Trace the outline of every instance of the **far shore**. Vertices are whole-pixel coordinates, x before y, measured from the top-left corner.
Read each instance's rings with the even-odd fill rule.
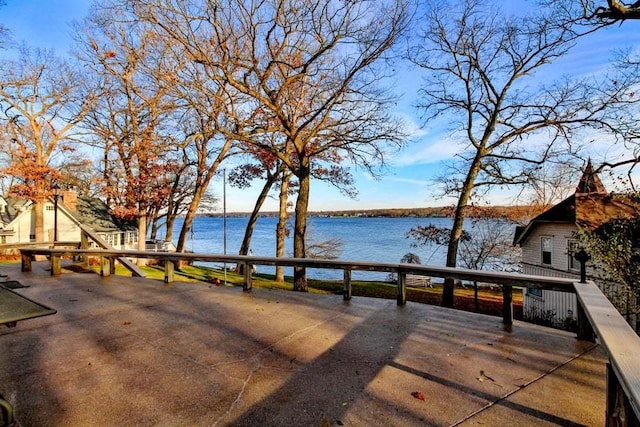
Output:
[[[322,211],[309,211],[308,217],[367,217],[374,218],[387,217],[391,218],[412,217],[453,218],[453,208],[449,206],[442,206],[440,207],[404,208],[374,209],[352,210]],[[488,217],[499,218],[520,218],[530,216],[534,209],[530,206],[489,206],[482,209],[484,214]],[[250,212],[227,212],[226,216],[231,218],[246,217],[250,215]],[[276,211],[259,212],[259,217],[276,217],[280,214]],[[212,212],[208,213],[199,214],[199,216],[210,217],[222,217],[226,215],[221,212]],[[293,211],[288,214],[293,215]]]

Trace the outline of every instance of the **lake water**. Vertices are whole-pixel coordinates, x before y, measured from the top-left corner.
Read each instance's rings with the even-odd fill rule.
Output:
[[[360,217],[348,218],[339,217],[318,218],[309,218],[308,232],[313,241],[322,241],[336,238],[342,242],[342,252],[338,259],[360,261],[398,262],[408,251],[417,254],[423,264],[444,265],[446,256],[446,249],[435,245],[410,246],[413,240],[405,238],[407,232],[413,227],[431,224],[441,227],[450,227],[452,222],[450,218],[369,218]],[[223,219],[215,217],[199,217],[195,220],[193,230],[187,242],[187,250],[199,253],[224,254]],[[277,218],[264,217],[258,219],[252,238],[251,249],[255,256],[275,256],[276,246],[275,234]],[[235,218],[227,218],[227,254],[238,254],[248,219],[244,217]],[[308,269],[307,277],[327,279],[342,279],[342,270]],[[353,271],[353,280],[384,280],[386,273],[377,273]],[[286,242],[286,256],[293,256],[293,224],[291,220],[288,227],[292,232]],[[265,266],[258,266],[258,272],[273,274],[276,268]],[[179,218],[175,224],[174,243],[177,239],[183,222]],[[293,271],[285,270],[288,276]]]
[[[407,232],[415,226],[432,224],[442,227],[451,227],[452,220],[448,218],[399,218],[333,217],[313,217],[309,219],[308,232],[314,242],[337,238],[343,243],[342,252],[338,259],[360,261],[398,262],[408,252],[415,253],[420,257],[422,264],[445,265],[446,248],[433,245],[411,247],[413,240],[405,238]],[[187,250],[199,253],[222,254],[224,249],[223,228],[223,219],[216,217],[197,217],[194,223],[193,231],[187,244]],[[258,219],[253,235],[251,248],[254,256],[275,256],[275,234],[277,218],[263,217]],[[241,244],[248,218],[244,217],[227,218],[227,254],[237,254]],[[342,270],[319,270],[309,269],[307,275],[312,278],[335,279],[342,279]],[[387,273],[359,272],[354,270],[353,275],[354,280],[383,280]],[[286,242],[286,256],[293,256],[293,225],[291,221],[288,228],[292,231]],[[258,272],[273,274],[275,267],[258,266]],[[173,242],[177,240],[182,221],[177,219]],[[289,268],[285,274],[289,275],[293,273]]]

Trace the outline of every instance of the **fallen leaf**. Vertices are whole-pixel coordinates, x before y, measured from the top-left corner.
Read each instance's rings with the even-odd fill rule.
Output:
[[[412,392],[411,395],[415,398],[424,401],[426,400],[425,396],[422,392],[418,391],[414,392]]]

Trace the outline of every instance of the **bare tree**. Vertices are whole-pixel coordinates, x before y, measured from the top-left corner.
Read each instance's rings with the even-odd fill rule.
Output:
[[[66,62],[54,56],[52,52],[21,47],[19,58],[3,61],[0,66],[0,125],[7,140],[6,167],[2,172],[15,178],[9,191],[14,195],[32,200],[36,205],[35,227],[36,241],[43,241],[43,202],[51,193],[52,186],[61,176],[59,169],[64,167],[66,161],[72,159],[74,133],[93,101],[93,96],[83,90],[82,84],[83,80],[78,71]]]
[[[175,100],[170,96],[175,83],[174,75],[179,62],[173,59],[171,48],[147,26],[134,22],[124,23],[120,21],[124,12],[96,7],[92,15],[86,19],[77,36],[80,60],[95,74],[94,84],[102,90],[101,96],[83,122],[91,142],[103,149],[103,190],[114,215],[125,218],[134,218],[138,220],[138,248],[144,251],[148,220],[160,206],[165,206],[169,196],[170,184],[179,166],[173,153],[175,149],[168,125],[171,116],[176,110]]]
[[[575,192],[575,184],[578,177],[579,169],[567,163],[554,163],[550,162],[542,165],[538,168],[536,175],[531,178],[524,188],[531,190],[531,195],[525,199],[526,203],[532,207],[532,212],[541,213],[555,204],[571,195]]]
[[[580,147],[574,138],[577,130],[587,126],[612,134],[620,134],[630,129],[621,123],[624,118],[624,107],[636,101],[630,89],[639,77],[631,73],[598,84],[593,81],[562,81],[550,84],[536,78],[535,73],[543,67],[566,54],[582,34],[573,25],[575,21],[571,15],[565,19],[560,10],[548,10],[520,17],[504,16],[488,2],[469,0],[461,3],[433,2],[422,21],[424,25],[410,55],[411,59],[426,72],[426,79],[421,91],[420,107],[426,120],[442,117],[450,120],[454,136],[467,144],[458,155],[459,161],[451,166],[443,182],[445,194],[457,197],[457,202],[448,245],[446,266],[456,266],[459,242],[462,235],[466,208],[475,196],[496,185],[523,185],[536,175],[538,167],[550,159],[574,155]],[[453,281],[447,280],[443,294],[443,306],[453,305]],[[597,27],[583,29],[587,32],[595,31]]]
[[[292,186],[292,173],[288,169],[283,171],[279,185],[279,210],[278,221],[276,227],[276,257],[284,257],[286,248],[285,246],[286,238],[289,233],[287,226],[289,202],[289,196],[291,191],[293,191],[292,187],[297,188],[297,185]],[[284,266],[276,266],[276,276],[275,278],[277,282],[284,282],[285,277],[284,272]]]
[[[253,208],[249,216],[242,241],[239,251],[239,255],[245,255],[249,254],[253,232],[258,219],[259,213],[271,190],[281,177],[285,169],[284,165],[274,156],[267,152],[250,147],[250,149],[245,151],[253,152],[253,156],[255,163],[245,163],[240,165],[232,170],[229,177],[232,185],[239,188],[246,188],[250,186],[252,181],[257,178],[264,178],[264,182]],[[237,264],[236,269],[237,273],[243,273],[244,264]]]
[[[605,0],[581,0],[581,3],[584,9],[584,15],[588,18],[596,18],[607,21],[612,22],[629,19],[640,19],[640,0],[632,3],[627,3],[615,0],[606,0],[607,7],[603,6]]]
[[[371,168],[385,158],[384,143],[398,144],[402,137],[400,124],[386,113],[392,99],[382,85],[385,70],[377,66],[407,26],[408,10],[403,0],[384,2],[372,10],[368,1],[357,0],[346,2],[301,0],[250,2],[235,0],[197,3],[186,0],[176,1],[138,0],[139,14],[162,27],[169,36],[183,45],[193,61],[202,65],[212,78],[219,79],[243,97],[243,105],[234,112],[245,115],[229,137],[250,144],[255,144],[279,158],[298,180],[299,185],[295,207],[294,256],[302,258],[306,256],[304,236],[306,229],[312,172],[319,162],[328,161],[327,152],[344,152],[344,157]],[[294,289],[307,291],[305,268],[295,268]],[[266,145],[254,135],[266,132],[278,135]],[[264,120],[247,120],[251,116],[264,116]]]
[[[0,24],[0,48],[4,47],[4,45],[9,38],[10,36],[10,32],[8,28],[2,24]],[[0,8],[4,7],[6,5],[6,1],[4,0],[0,0]]]

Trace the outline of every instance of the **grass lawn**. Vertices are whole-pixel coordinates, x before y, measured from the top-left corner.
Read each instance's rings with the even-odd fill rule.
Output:
[[[174,272],[174,281],[200,283],[207,286],[215,286],[213,283],[216,278],[222,283],[224,279],[224,273],[221,269],[203,266],[187,265]],[[352,281],[352,295],[377,298],[395,299],[397,286],[390,282],[366,281]],[[478,293],[479,307],[478,312],[502,317],[502,291],[498,285],[494,289],[480,288]],[[435,283],[432,287],[407,287],[407,300],[422,303],[436,305],[440,304],[443,286]],[[293,277],[285,277],[285,282],[281,283],[275,282],[273,275],[261,274],[253,274],[253,287],[265,289],[293,290]],[[343,289],[342,281],[308,279],[309,292],[320,294],[343,294]],[[455,291],[454,304],[455,308],[467,311],[475,311],[473,287],[457,287]],[[513,298],[514,319],[522,319],[522,295],[521,288],[514,287]],[[147,278],[164,281],[164,268],[160,266],[145,266],[140,268],[145,272]],[[227,271],[227,286],[243,286],[243,276],[232,271]],[[121,265],[116,264],[116,275],[131,276],[131,272]],[[63,268],[69,271],[81,271],[82,267],[74,263],[73,267],[68,265]],[[99,272],[98,266],[93,266],[94,271]]]
[[[222,283],[224,279],[224,272],[220,269],[202,266],[196,266],[190,265],[175,271],[175,281],[206,282],[210,287],[216,278]],[[395,283],[370,281],[352,281],[352,295],[378,298],[395,299],[397,287]],[[495,285],[494,289],[480,288],[478,292],[479,308],[478,312],[502,317],[502,292],[501,287]],[[417,302],[435,305],[440,305],[443,286],[435,283],[432,287],[407,287],[407,300]],[[274,275],[260,274],[253,274],[253,287],[267,289],[293,290],[293,277],[287,277],[283,283],[274,282]],[[309,292],[323,294],[343,294],[343,281],[308,279]],[[474,311],[474,287],[457,287],[455,291],[454,308],[470,311]],[[522,293],[520,288],[514,288],[513,297],[514,318],[522,320]],[[142,268],[150,279],[164,280],[164,269],[160,266],[148,266]],[[227,271],[227,285],[242,286],[243,282],[243,276],[232,271]],[[116,274],[131,275],[124,267],[117,265]]]

